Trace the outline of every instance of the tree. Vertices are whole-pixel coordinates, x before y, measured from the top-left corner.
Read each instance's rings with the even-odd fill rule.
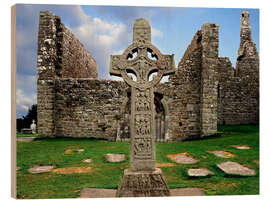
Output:
[[[32,120],[35,120],[37,124],[37,104],[33,104],[28,110],[27,114],[21,118],[18,118],[16,124],[17,122],[17,131],[20,132],[22,128],[30,128],[31,123],[32,125]]]

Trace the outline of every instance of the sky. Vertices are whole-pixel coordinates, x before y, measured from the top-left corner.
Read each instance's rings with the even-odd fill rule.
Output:
[[[259,9],[208,8],[191,8],[169,7],[138,7],[116,6],[94,6],[64,5],[18,4],[16,8],[16,66],[17,70],[16,77],[16,114],[17,118],[26,115],[28,108],[37,103],[37,48],[38,30],[39,12],[42,10],[48,10],[61,17],[62,21],[75,35],[96,60],[98,65],[98,77],[105,79],[117,79],[119,78],[109,76],[109,59],[111,54],[121,54],[132,42],[132,27],[135,19],[143,17],[147,19],[150,23],[152,31],[152,43],[161,50],[162,54],[175,54],[175,61],[177,65],[191,41],[197,30],[201,28],[202,24],[207,22],[219,24],[219,56],[224,57],[229,57],[234,67],[240,42],[240,15],[243,10],[247,10],[250,14],[250,22],[252,30],[252,37],[259,51]]]

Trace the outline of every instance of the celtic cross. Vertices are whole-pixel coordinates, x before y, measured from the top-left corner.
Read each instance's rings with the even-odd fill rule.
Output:
[[[158,84],[164,75],[165,76],[174,73],[175,69],[174,55],[163,55],[151,42],[151,29],[150,25],[146,19],[140,18],[135,21],[133,28],[133,43],[124,51],[122,55],[111,55],[110,62],[110,74],[117,76],[122,77],[127,84],[131,87],[131,112],[130,129],[131,145],[130,149],[131,163],[131,171],[155,171],[155,138],[154,140],[155,124],[154,120],[155,116],[154,95],[154,86]],[[130,74],[132,74],[136,77],[131,77]]]

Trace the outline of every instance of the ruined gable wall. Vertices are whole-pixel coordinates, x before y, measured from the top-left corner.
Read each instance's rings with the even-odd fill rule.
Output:
[[[219,74],[218,113],[218,124],[234,125],[239,124],[258,124],[259,120],[259,81],[255,79],[254,75],[244,75],[244,77],[234,76],[235,71],[230,62],[228,58],[219,58],[219,63],[218,70]],[[252,69],[255,67],[250,64],[243,67],[246,69],[250,68]]]
[[[156,88],[157,91],[163,94],[168,107],[168,112],[166,116],[166,120],[167,129],[169,140],[178,141],[187,139],[191,139],[200,135],[200,88],[201,80],[200,76],[201,72],[201,56],[202,52],[201,41],[201,31],[198,31],[193,38],[184,55],[181,61],[179,62],[177,72],[169,77],[169,82],[159,84]]]
[[[122,119],[120,115],[123,101],[127,98],[126,94],[128,86],[124,82],[118,81],[99,80],[91,79],[58,79],[55,81],[56,99],[55,101],[56,105],[55,109],[56,121],[56,137],[89,137],[102,138],[110,140],[115,140],[118,128]]]
[[[219,75],[219,99],[218,124],[259,124],[259,58],[255,43],[253,41],[251,36],[250,17],[248,11],[242,11],[240,21],[241,26],[240,31],[240,45],[238,51],[238,55],[236,63],[236,68],[234,70],[228,58],[227,59],[219,58],[219,65],[218,69]]]
[[[70,77],[81,78],[85,77],[88,78],[97,78],[97,65],[93,58],[74,35],[62,24],[60,18],[47,11],[41,11],[39,20],[38,43],[37,66],[38,73],[37,90],[38,114],[38,121],[39,137],[55,137],[55,79],[58,78]]]
[[[41,11],[39,21],[38,48],[38,62],[37,66],[38,70],[38,79],[51,79],[56,77],[61,78],[97,78],[97,64],[94,59],[91,55],[84,47],[80,42],[72,33],[61,21],[60,17],[56,16],[51,13],[47,11]]]

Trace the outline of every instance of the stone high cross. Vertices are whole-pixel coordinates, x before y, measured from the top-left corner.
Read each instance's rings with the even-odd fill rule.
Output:
[[[159,83],[163,76],[171,74],[175,72],[174,55],[163,55],[151,42],[151,27],[147,20],[140,18],[135,21],[133,29],[133,43],[126,49],[122,55],[111,55],[110,68],[110,74],[113,75],[122,77],[127,84],[131,86],[131,121],[130,125],[131,133],[131,170],[134,171],[151,171],[155,170],[155,141],[154,137],[155,125],[154,119],[155,117],[154,94],[153,87]],[[136,81],[128,75],[130,73],[136,76]],[[155,73],[156,75],[152,74],[153,77],[151,81],[150,74]]]
[[[135,21],[133,29],[133,43],[124,51],[122,55],[111,55],[110,68],[110,74],[113,75],[122,77],[127,84],[131,87],[131,118],[130,122],[131,144],[130,150],[131,168],[125,170],[119,186],[117,192],[116,196],[121,197],[163,196],[169,196],[169,189],[160,169],[155,168],[155,138],[154,140],[155,125],[154,86],[159,83],[163,76],[171,74],[175,72],[174,55],[163,55],[151,42],[151,28],[147,20],[140,18]],[[129,76],[129,74],[133,74],[134,78]]]

